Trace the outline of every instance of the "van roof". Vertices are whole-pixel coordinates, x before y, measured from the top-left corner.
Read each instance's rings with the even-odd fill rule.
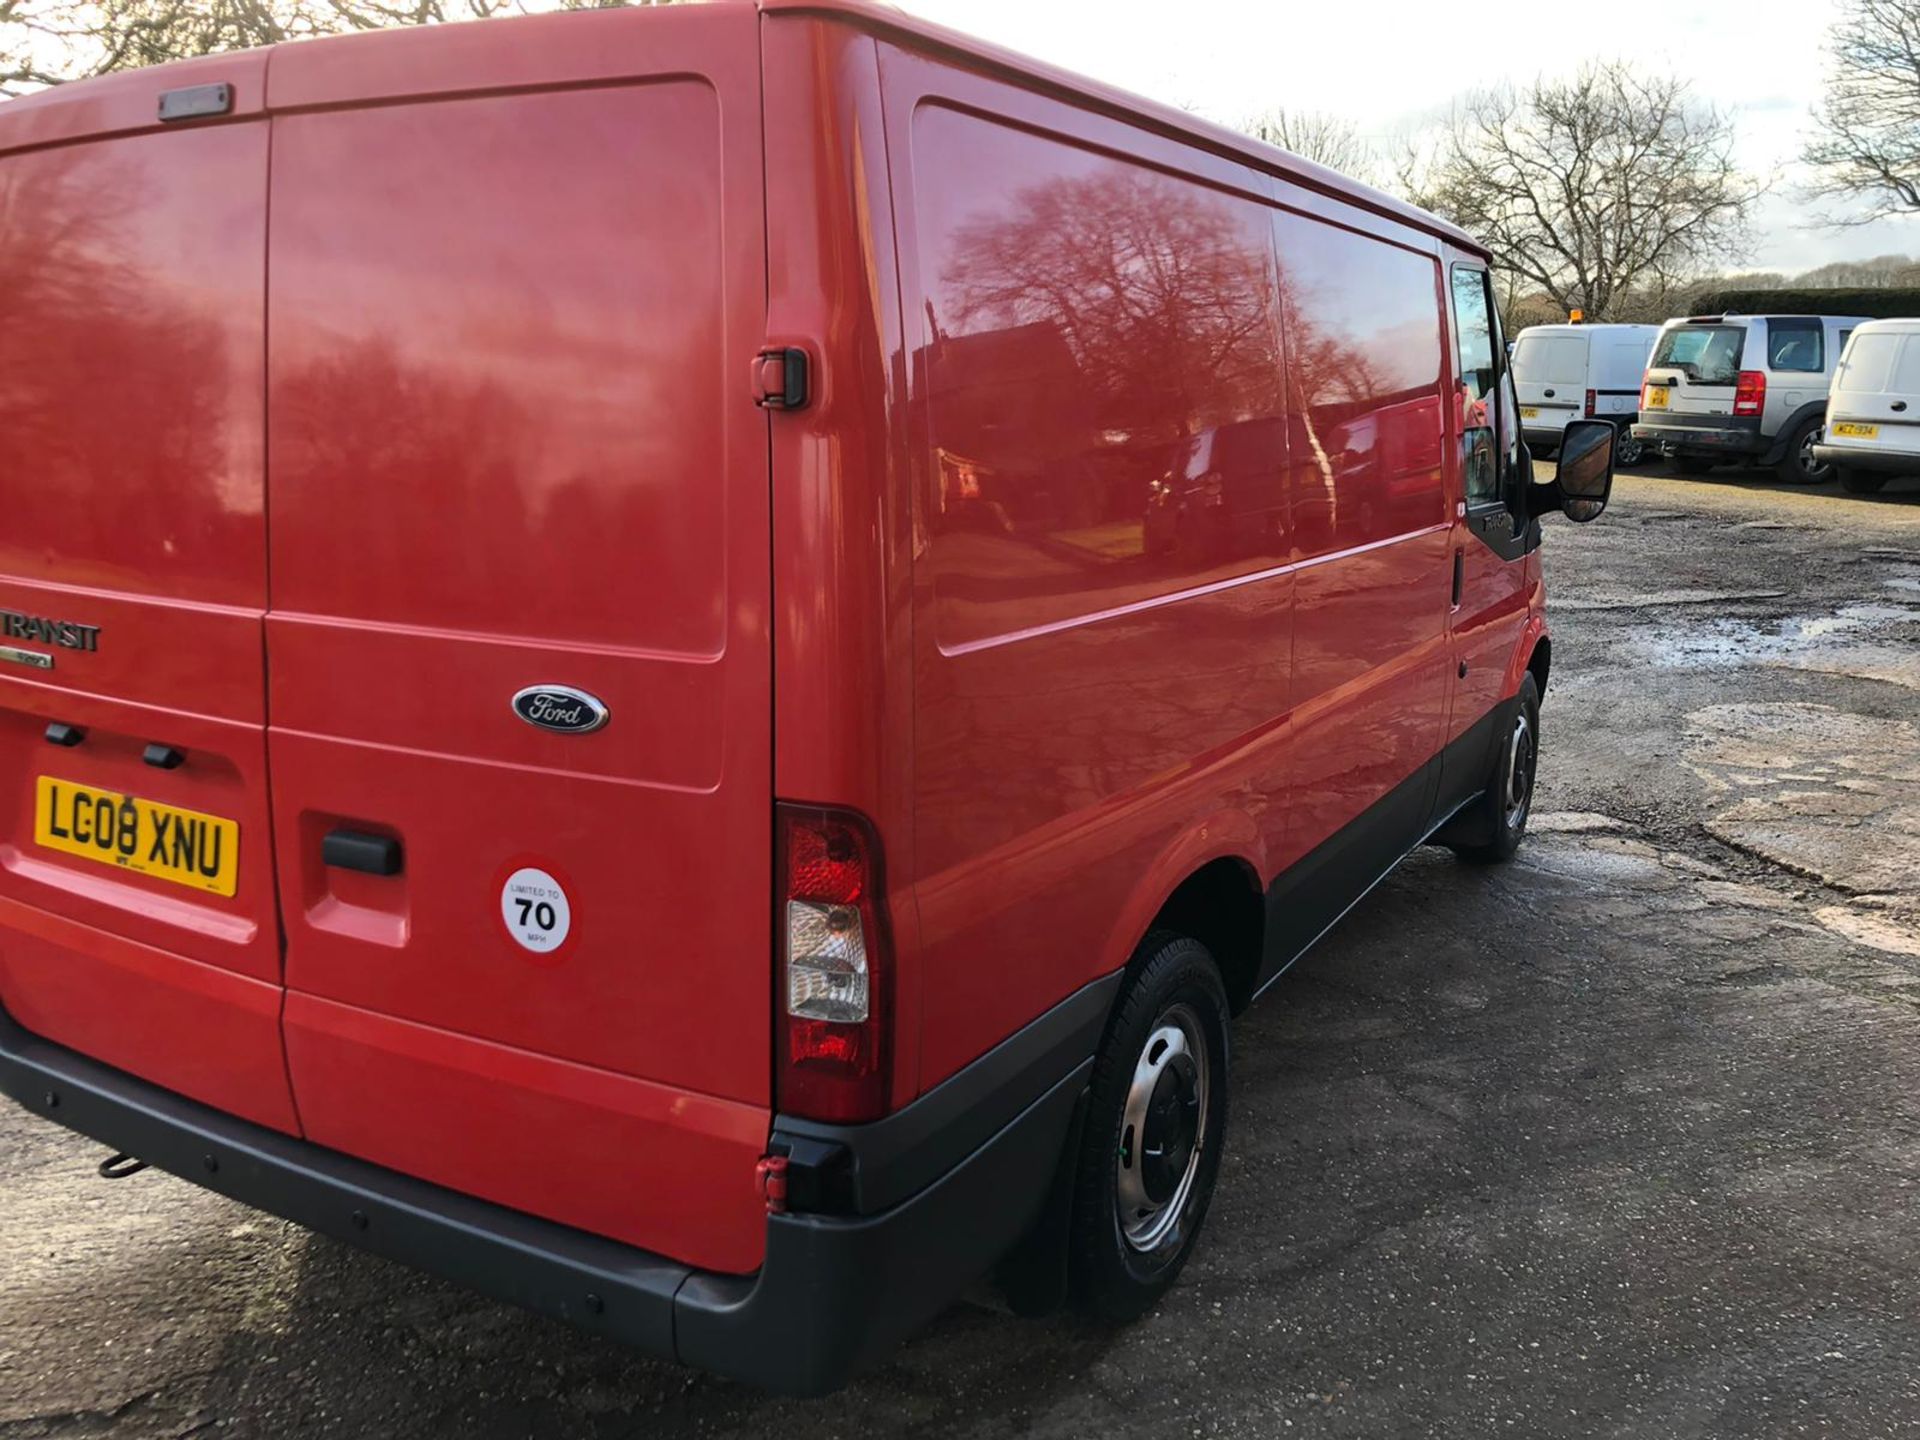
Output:
[[[1526,326],[1515,335],[1515,339],[1530,334],[1584,334],[1626,332],[1655,332],[1661,327],[1649,324],[1602,322],[1574,324],[1568,321]]]
[[[722,4],[594,10],[355,33],[205,57],[98,77],[0,103],[0,152],[155,128],[159,94],[185,86],[225,82],[234,85],[233,117],[312,106],[398,98],[443,88],[413,80],[401,58],[457,49],[466,65],[499,56],[502,88],[539,82],[528,67],[543,64],[569,78],[600,78],[631,42],[633,26],[701,24],[695,17],[752,5],[761,13],[816,14],[1007,79],[1251,165],[1256,169],[1422,229],[1462,249],[1487,257],[1486,248],[1452,223],[1302,157],[1178,110],[925,21],[874,0],[735,0]]]
[[[1750,313],[1729,312],[1722,314],[1679,316],[1670,318],[1664,322],[1663,328],[1691,324],[1743,324],[1757,320],[1786,319],[1817,319],[1856,326],[1869,322],[1866,317],[1842,315],[1814,314],[1807,312],[1760,312]]]
[[[1894,317],[1866,321],[1855,327],[1856,332],[1891,333],[1907,333],[1920,332],[1920,318],[1912,317]]]

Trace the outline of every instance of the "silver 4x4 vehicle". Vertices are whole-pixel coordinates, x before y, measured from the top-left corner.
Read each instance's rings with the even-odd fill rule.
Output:
[[[1683,471],[1697,474],[1724,463],[1772,466],[1786,480],[1816,485],[1831,478],[1832,468],[1815,457],[1813,447],[1820,440],[1831,374],[1850,334],[1864,317],[1789,315],[1765,316],[1721,315],[1671,319],[1664,323],[1647,365],[1634,437],[1672,454]]]

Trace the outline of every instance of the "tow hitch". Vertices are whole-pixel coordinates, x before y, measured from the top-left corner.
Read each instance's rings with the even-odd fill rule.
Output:
[[[116,1153],[100,1163],[97,1168],[98,1175],[103,1179],[114,1180],[129,1178],[148,1168],[147,1163],[124,1153]]]

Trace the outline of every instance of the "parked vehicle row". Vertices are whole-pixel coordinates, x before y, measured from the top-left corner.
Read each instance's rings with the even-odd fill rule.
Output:
[[[1576,417],[1605,419],[1617,427],[1616,464],[1631,465],[1654,453],[1666,454],[1684,473],[1698,475],[1724,463],[1771,468],[1789,483],[1818,484],[1836,478],[1847,491],[1871,494],[1895,474],[1920,474],[1920,320],[1811,315],[1712,315],[1673,318],[1660,325],[1540,325],[1522,330],[1512,349],[1512,365],[1526,439],[1536,454],[1552,455],[1566,423]]]

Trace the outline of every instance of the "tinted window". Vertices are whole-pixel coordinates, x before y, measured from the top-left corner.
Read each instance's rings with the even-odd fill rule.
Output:
[[[1282,562],[1286,555],[1284,421],[1271,231],[1265,208],[1153,170],[930,106],[914,119],[918,261],[924,296],[914,384],[929,408],[931,490],[922,494],[941,644],[950,648],[1103,611]]]
[[[1649,368],[1678,368],[1692,383],[1731,386],[1736,385],[1746,333],[1744,326],[1716,324],[1688,324],[1669,328],[1662,332],[1649,362]]]
[[[1768,366],[1770,370],[1815,373],[1824,371],[1823,327],[1820,319],[1810,318],[1779,318],[1768,321]]]
[[[1433,259],[1302,216],[1283,214],[1276,217],[1292,438],[1293,522],[1297,550],[1305,556],[1400,535],[1443,519],[1444,494],[1439,462],[1443,418],[1440,403],[1441,340],[1436,268]]]

